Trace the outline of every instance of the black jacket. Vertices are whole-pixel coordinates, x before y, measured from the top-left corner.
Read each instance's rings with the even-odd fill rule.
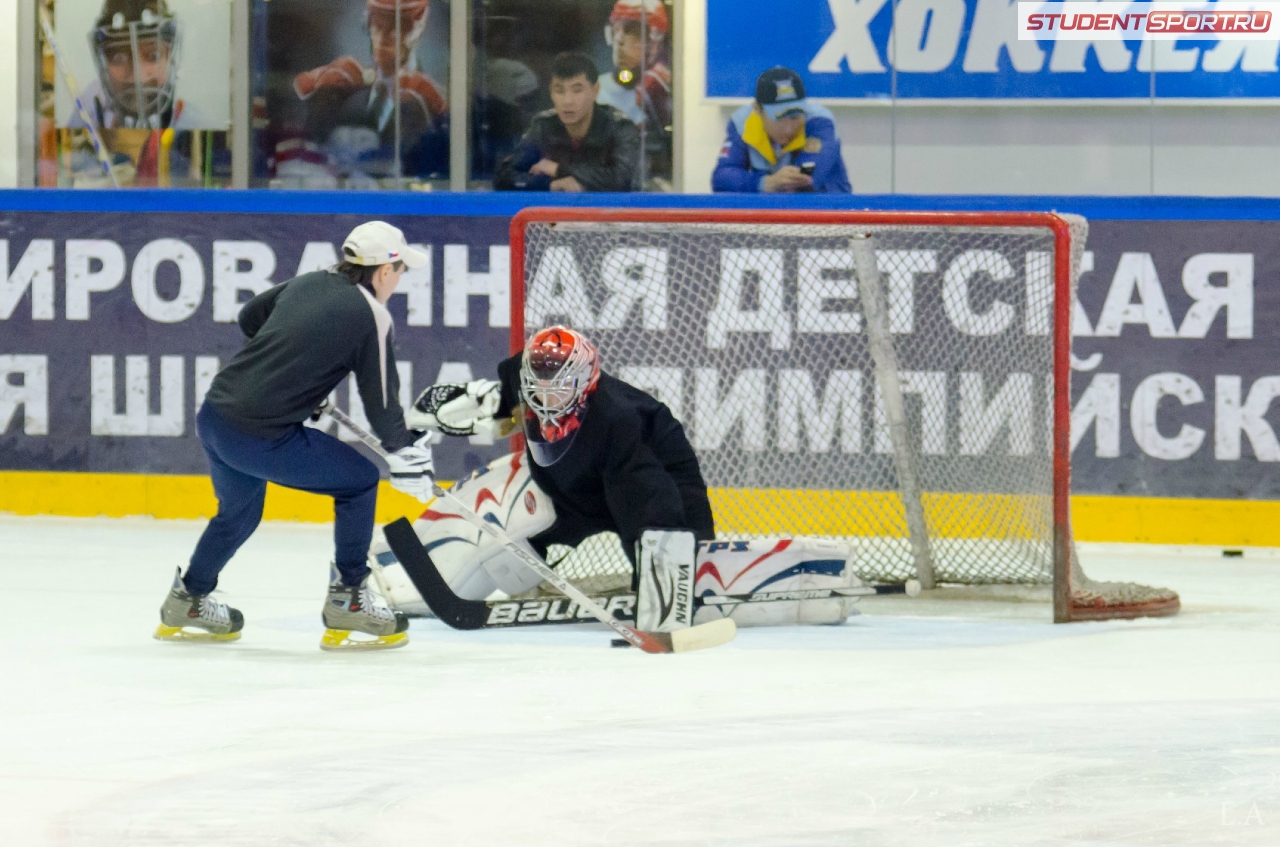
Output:
[[[553,109],[535,115],[515,151],[498,165],[494,178],[494,189],[499,190],[549,190],[553,179],[574,176],[586,191],[626,192],[639,189],[640,136],[637,127],[616,108],[596,103],[587,135],[579,143],[573,141]],[[559,164],[556,177],[529,174],[528,169],[543,157]]]
[[[231,425],[251,435],[274,439],[305,420],[349,373],[354,373],[369,423],[387,450],[393,452],[414,442],[416,436],[406,428],[400,402],[390,313],[366,291],[350,283],[345,275],[323,270],[297,277],[259,294],[242,307],[237,321],[249,342],[214,378],[205,400]]]
[[[591,395],[579,429],[566,455],[546,468],[529,459],[532,478],[552,500],[558,517],[554,526],[531,541],[545,552],[548,543],[574,546],[587,537],[607,530],[619,534],[628,557],[633,557],[640,532],[646,528],[690,529],[700,541],[714,539],[713,518],[698,460],[680,425],[666,406],[647,393],[602,372],[596,391]],[[502,393],[498,417],[508,417],[520,402],[519,387],[520,355],[498,364]]]

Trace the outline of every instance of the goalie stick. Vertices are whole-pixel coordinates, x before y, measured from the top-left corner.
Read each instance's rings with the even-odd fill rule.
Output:
[[[591,616],[575,603],[562,598],[515,599],[482,601],[459,598],[448,586],[407,520],[401,518],[384,528],[387,541],[426,604],[435,616],[452,628],[463,630],[491,629],[581,623],[590,620]],[[727,595],[709,595],[694,598],[695,608],[706,606],[727,606],[766,602],[775,602],[860,596],[919,593],[910,582],[906,584],[872,585],[847,588],[802,589]],[[631,592],[595,598],[597,603],[621,621],[634,620],[636,597]]]
[[[433,480],[432,489],[435,496],[449,503],[464,519],[503,545],[539,576],[596,618],[612,628],[629,643],[648,653],[678,653],[719,646],[732,640],[736,634],[736,624],[728,618],[668,633],[642,631],[625,625],[563,577],[550,568],[539,556],[515,542],[500,528],[481,517]],[[423,588],[432,589],[430,571],[442,585],[445,581],[434,568],[413,566],[430,562],[407,519],[401,518],[384,528],[388,542],[421,593]],[[331,408],[328,413],[380,456],[388,457],[381,443],[337,408]],[[413,536],[414,544],[405,544],[405,531]],[[419,587],[415,571],[428,579]]]

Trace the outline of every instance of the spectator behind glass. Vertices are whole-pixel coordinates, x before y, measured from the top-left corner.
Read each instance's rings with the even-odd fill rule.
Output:
[[[711,182],[714,192],[784,192],[851,193],[851,188],[841,156],[840,142],[835,133],[833,116],[826,108],[807,100],[803,82],[795,71],[776,66],[758,77],[755,101],[738,109],[728,122],[726,138]]]
[[[595,102],[599,93],[598,73],[590,58],[580,53],[560,53],[553,62],[550,92],[554,107],[535,116],[514,152],[500,163],[494,177],[494,188],[498,190],[555,191],[629,191],[638,189],[640,138],[638,128],[616,108]]]

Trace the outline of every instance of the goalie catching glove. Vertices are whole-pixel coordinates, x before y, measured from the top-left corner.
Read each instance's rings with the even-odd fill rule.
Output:
[[[480,436],[493,437],[499,434],[495,416],[501,400],[501,385],[498,381],[480,379],[464,384],[436,384],[424,390],[406,414],[406,423],[412,429],[436,431],[453,436]]]
[[[390,482],[392,487],[425,503],[432,498],[432,487],[434,483],[434,468],[432,451],[428,441],[429,436],[425,436],[416,443],[385,456],[390,472]]]

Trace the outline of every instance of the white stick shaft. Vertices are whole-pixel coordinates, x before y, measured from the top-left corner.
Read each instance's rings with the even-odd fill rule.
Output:
[[[614,616],[551,568],[535,553],[517,542],[496,525],[485,520],[455,496],[433,482],[433,491],[437,497],[450,503],[463,518],[510,550],[528,567],[566,596],[573,600],[599,620],[608,625],[636,647],[642,647],[643,641],[635,631],[617,621]],[[332,417],[358,437],[362,442],[384,458],[388,455],[379,441],[336,407],[328,411]]]
[[[113,170],[104,144],[98,133],[95,121],[81,101],[75,80],[65,63],[55,37],[46,10],[42,7],[39,11],[41,25],[46,39],[54,52],[55,62],[64,78],[77,110],[89,133],[98,158],[114,187],[119,188],[119,183]]]

